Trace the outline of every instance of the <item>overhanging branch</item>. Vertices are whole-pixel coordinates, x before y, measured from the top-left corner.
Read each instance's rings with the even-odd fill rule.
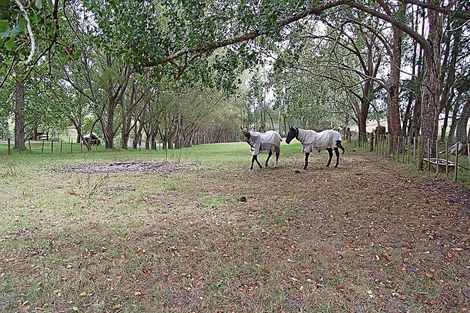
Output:
[[[257,29],[250,32],[214,43],[204,45],[194,48],[186,48],[176,52],[166,57],[150,61],[144,63],[144,66],[151,67],[167,63],[186,55],[195,53],[200,54],[207,53],[220,48],[252,40],[264,34],[262,30]],[[298,21],[308,16],[321,14],[325,10],[341,5],[350,3],[353,0],[339,0],[317,5],[308,9],[289,18],[280,21],[279,25],[283,27]]]

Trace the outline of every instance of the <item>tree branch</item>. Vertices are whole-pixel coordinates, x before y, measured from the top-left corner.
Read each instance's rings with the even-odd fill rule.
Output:
[[[426,53],[426,54],[431,55],[433,54],[433,50],[427,41],[426,38],[406,25],[401,23],[390,16],[383,13],[377,11],[362,4],[355,2],[349,2],[348,5],[352,7],[388,22],[406,33],[415,39],[420,45]]]
[[[470,20],[470,12],[466,11],[458,12],[460,11],[452,11],[450,8],[455,4],[454,1],[450,1],[450,2],[447,6],[443,7],[437,6],[427,3],[422,2],[418,0],[398,0],[400,1],[409,4],[413,4],[419,6],[419,7],[429,9],[440,13],[449,14],[453,14],[457,17],[466,20]]]
[[[220,48],[247,41],[252,40],[264,34],[263,30],[257,29],[256,30],[234,37],[210,44],[203,45],[195,48],[186,48],[176,52],[168,56],[154,60],[144,62],[144,67],[151,67],[167,63],[188,54],[196,53],[200,54],[203,53],[207,53]],[[354,0],[337,0],[331,2],[320,4],[310,8],[289,18],[280,21],[278,26],[282,27],[286,26],[302,19],[308,16],[321,14],[325,10],[338,6],[349,3]]]

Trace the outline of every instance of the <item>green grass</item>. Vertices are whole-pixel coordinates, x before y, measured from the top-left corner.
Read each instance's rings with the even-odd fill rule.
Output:
[[[287,209],[281,214],[277,215],[273,217],[273,222],[276,224],[281,224],[285,223],[296,216],[295,212],[293,210]]]
[[[80,153],[80,144],[73,144],[73,153],[64,149],[61,154],[57,149],[52,154],[48,148],[42,154],[40,149],[34,149],[31,151],[17,152],[14,148],[11,152],[10,161],[16,164],[49,163],[86,162],[92,161],[127,160],[154,160],[183,161],[199,162],[207,164],[218,165],[226,163],[231,163],[235,161],[243,161],[250,162],[249,147],[246,143],[240,142],[236,143],[210,144],[193,146],[188,148],[169,150],[155,150],[135,149],[121,150],[117,149],[113,150],[106,150],[101,146],[97,148],[95,146],[89,153],[85,149]],[[282,150],[281,157],[294,154],[300,152],[300,144],[296,142],[289,145],[282,143]],[[6,144],[0,144],[0,153],[3,157],[0,162],[6,163],[7,148]],[[262,154],[261,161],[267,154]]]

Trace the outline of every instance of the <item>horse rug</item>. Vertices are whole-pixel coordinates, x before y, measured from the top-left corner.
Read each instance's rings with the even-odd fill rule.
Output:
[[[280,146],[281,138],[279,134],[275,131],[268,131],[264,133],[257,132],[253,131],[250,131],[251,151],[251,155],[258,155],[261,151],[265,151],[270,152],[268,151],[279,153],[280,151]]]
[[[334,130],[325,130],[321,132],[317,132],[310,130],[299,129],[298,138],[302,145],[302,151],[305,153],[309,153],[315,151],[319,152],[324,149],[337,148],[337,141],[343,139],[340,133]]]

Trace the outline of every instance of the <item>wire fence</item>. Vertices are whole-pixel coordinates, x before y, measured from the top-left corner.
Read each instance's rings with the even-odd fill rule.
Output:
[[[470,143],[467,143],[465,148],[456,147],[458,151],[465,150],[466,154],[452,153],[451,148],[448,141],[444,142],[440,142],[436,141],[436,147],[432,148],[428,139],[425,143],[421,136],[415,137],[392,137],[389,135],[372,133],[362,133],[346,134],[345,140],[357,147],[391,159],[401,163],[412,164],[421,170],[443,175],[458,180],[460,175],[465,182],[470,183]],[[50,140],[42,140],[38,141],[26,140],[26,147],[30,153],[52,154],[79,153],[84,153],[89,152],[86,145],[82,143],[77,143],[71,140],[67,141],[61,140],[54,141]],[[7,147],[6,152],[10,156],[15,143],[8,137],[5,142]],[[103,145],[91,145],[91,152],[96,151],[107,150]],[[142,149],[139,145],[139,150]]]
[[[438,175],[444,175],[455,180],[462,179],[470,184],[470,143],[455,146],[450,146],[448,141],[442,142],[437,141],[433,148],[429,139],[425,140],[420,136],[416,137],[403,137],[405,136],[392,137],[389,135],[372,133],[358,133],[346,137],[347,141],[362,149],[391,159],[398,162],[413,165],[418,169],[430,172],[434,172]]]
[[[82,143],[77,143],[72,141],[56,140],[58,141],[48,140],[27,140],[25,143],[28,152],[45,154],[46,153],[53,154],[72,153],[76,153],[87,152],[87,146]],[[7,155],[11,155],[11,153],[14,147],[14,142],[9,138],[5,141],[7,148]],[[104,146],[98,145],[91,145],[91,151],[104,150]]]
[[[69,140],[63,140],[59,139],[51,140],[26,140],[25,145],[26,149],[25,153],[38,154],[71,154],[104,151],[109,151],[104,144],[94,144],[90,145],[90,150],[87,149],[87,145],[82,142],[78,143],[69,138]],[[13,153],[15,146],[14,139],[10,138],[0,138],[0,154],[5,154],[10,155]],[[132,145],[126,150],[149,150],[147,151],[156,150],[163,150],[163,143],[155,143],[152,147],[139,144],[135,149]]]

